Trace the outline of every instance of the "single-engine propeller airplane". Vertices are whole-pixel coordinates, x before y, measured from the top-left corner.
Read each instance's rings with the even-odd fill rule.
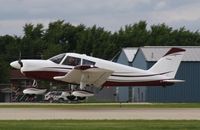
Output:
[[[51,58],[47,60],[22,60],[20,59],[9,64],[13,67],[20,70],[22,74],[23,74],[27,77],[35,79],[50,80],[60,81],[72,84],[76,84],[80,85],[78,89],[74,90],[70,93],[71,95],[70,99],[74,100],[74,97],[80,97],[80,99],[95,95],[91,92],[85,90],[86,86],[96,87],[109,86],[165,86],[172,85],[178,82],[184,82],[184,80],[176,80],[175,76],[179,66],[182,58],[186,50],[179,48],[171,48],[168,52],[149,69],[148,70],[144,70],[128,66],[97,58],[85,55],[85,54],[70,53],[66,53],[60,54]]]

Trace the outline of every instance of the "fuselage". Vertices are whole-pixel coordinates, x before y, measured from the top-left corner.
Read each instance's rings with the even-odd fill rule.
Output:
[[[22,60],[20,61],[24,64],[19,68],[19,65],[17,65],[18,61],[12,62],[11,65],[12,66],[20,69],[22,73],[26,76],[30,78],[36,79],[53,80],[55,76],[63,76],[65,75],[72,70],[75,66],[80,65],[91,65],[100,68],[111,70],[114,72],[111,74],[103,85],[104,86],[154,86],[169,85],[172,83],[165,83],[161,81],[166,80],[170,78],[163,75],[169,72],[159,73],[154,73],[147,70],[144,70],[124,65],[110,61],[105,60],[89,56],[83,54],[69,53],[64,53],[66,54],[61,54],[47,60]]]

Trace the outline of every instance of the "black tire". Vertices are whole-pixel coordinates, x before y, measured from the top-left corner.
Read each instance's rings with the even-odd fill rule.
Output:
[[[85,97],[77,97],[78,100],[85,100],[87,98]]]
[[[67,96],[67,99],[71,101],[74,101],[76,97],[72,95],[71,96]]]

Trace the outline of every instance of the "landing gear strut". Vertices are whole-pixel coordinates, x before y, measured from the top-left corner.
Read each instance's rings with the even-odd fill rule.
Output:
[[[38,86],[38,84],[36,80],[33,80],[32,87],[37,88]]]
[[[79,89],[74,90],[76,89],[75,88],[70,87],[71,91],[71,95],[67,97],[70,101],[79,100],[85,100],[87,96],[88,97],[94,96],[94,93],[86,90],[86,85],[89,78],[90,77],[86,74],[82,74],[81,77]]]
[[[82,74],[81,77],[80,86],[80,90],[84,90],[86,86],[86,81],[88,77],[86,77],[86,74]]]

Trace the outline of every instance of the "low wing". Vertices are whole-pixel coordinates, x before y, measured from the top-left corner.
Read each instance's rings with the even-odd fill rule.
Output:
[[[63,76],[58,76],[54,77],[55,80],[62,81],[70,83],[80,84],[80,82],[83,82],[89,85],[93,85],[98,87],[102,85],[113,72],[113,71],[101,68],[98,68],[92,65],[82,65],[74,67],[70,72]]]

